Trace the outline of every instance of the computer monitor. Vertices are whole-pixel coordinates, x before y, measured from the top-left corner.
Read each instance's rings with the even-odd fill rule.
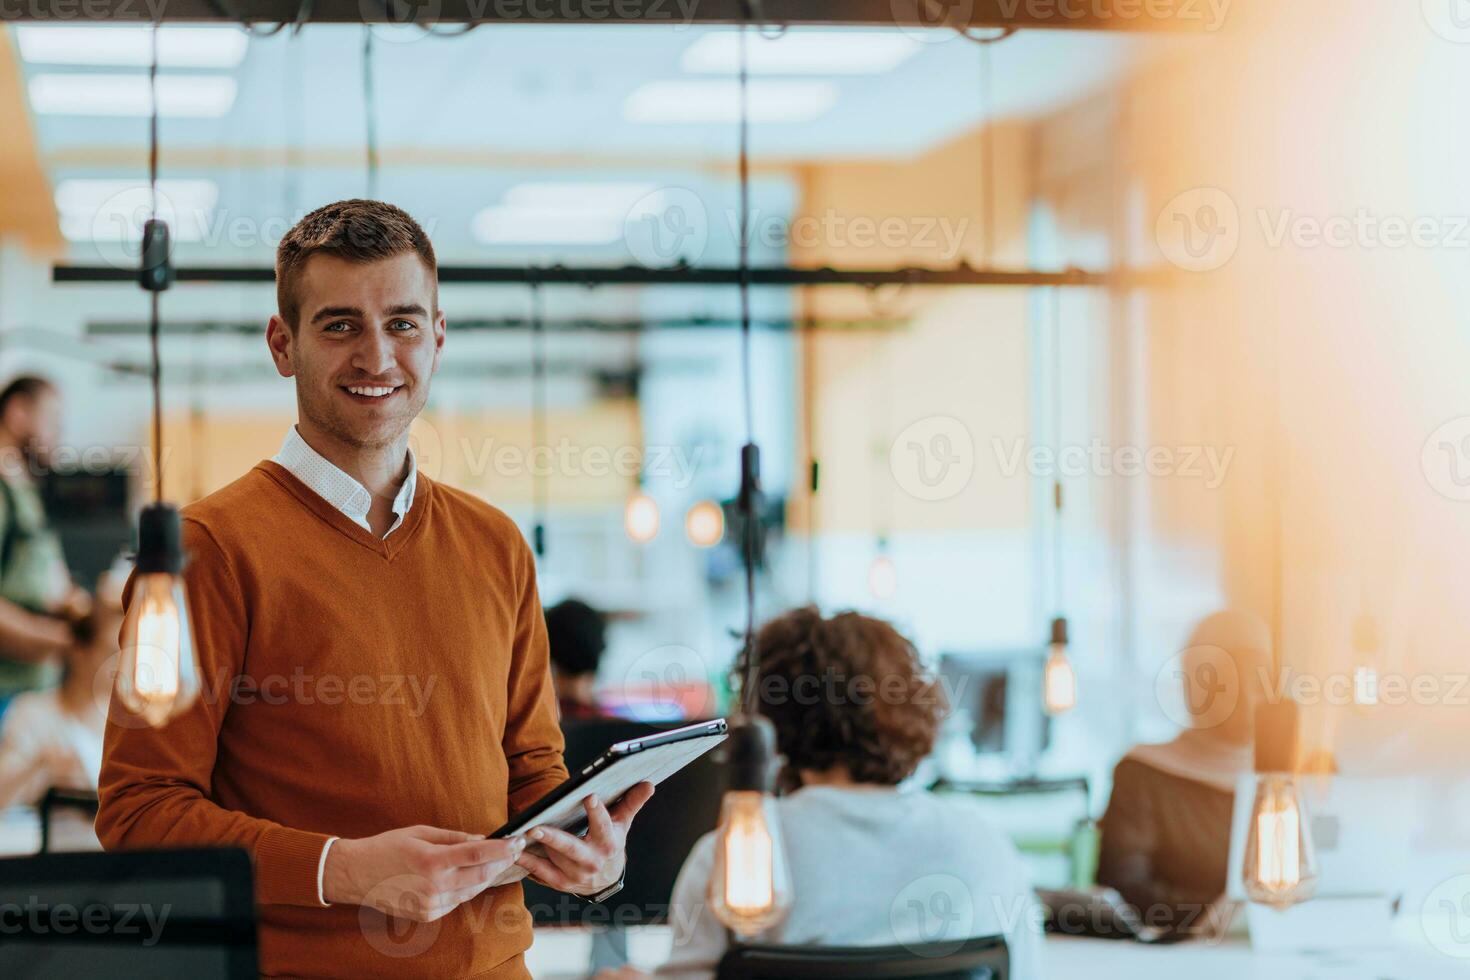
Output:
[[[258,974],[252,871],[248,853],[233,849],[187,850],[52,854],[0,861],[0,975],[7,978],[104,977],[108,980],[151,980],[158,977],[189,977],[198,980],[253,980]]]
[[[954,713],[966,713],[973,723],[970,738],[977,755],[1005,756],[1012,771],[1023,774],[1033,771],[1037,759],[1050,743],[1050,719],[1044,712],[1041,700],[1042,651],[1034,648],[946,653],[941,656],[940,671]]]

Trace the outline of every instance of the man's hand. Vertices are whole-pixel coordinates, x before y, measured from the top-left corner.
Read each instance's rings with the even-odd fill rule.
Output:
[[[366,904],[390,916],[422,922],[434,921],[481,893],[522,855],[524,839],[488,840],[484,836],[425,826],[415,826],[389,831],[369,838],[336,840],[328,851],[323,880],[323,896],[328,903]]]
[[[544,856],[527,850],[516,861],[545,885],[559,890],[581,895],[595,894],[615,883],[624,872],[626,835],[632,820],[655,791],[652,783],[641,782],[627,791],[611,810],[593,795],[582,801],[588,816],[589,828],[586,838],[581,838],[553,827],[538,827],[528,834],[530,841],[544,846]]]

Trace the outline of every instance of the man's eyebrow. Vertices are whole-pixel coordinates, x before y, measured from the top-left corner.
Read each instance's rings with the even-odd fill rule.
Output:
[[[401,304],[387,309],[387,315],[392,316],[412,316],[427,317],[428,314],[426,309],[420,305],[416,304]]]
[[[315,323],[328,319],[345,318],[355,318],[362,319],[365,315],[361,309],[354,307],[325,307],[316,312],[311,318],[310,322]]]

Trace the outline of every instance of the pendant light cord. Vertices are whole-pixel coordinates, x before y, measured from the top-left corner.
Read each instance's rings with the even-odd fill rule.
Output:
[[[759,513],[753,469],[756,457],[753,417],[749,250],[749,201],[750,197],[748,69],[748,28],[751,12],[746,3],[742,3],[738,40],[738,81],[739,103],[738,150],[739,200],[738,245],[742,388],[747,441],[742,450],[742,474],[740,496],[743,512],[746,617],[744,647],[746,673],[741,692],[744,713],[752,716],[759,715],[757,658],[755,648],[756,614],[756,549],[759,538]]]
[[[739,73],[738,84],[739,98],[738,161],[739,175],[739,240],[738,244],[739,288],[742,353],[742,383],[747,443],[754,443],[751,344],[750,275],[749,260],[749,217],[750,213],[749,130],[747,25],[743,20],[740,26],[738,47]]]
[[[149,326],[151,383],[153,404],[152,433],[155,489],[155,503],[163,502],[161,371],[160,344],[160,291],[155,289],[150,292],[150,322]],[[159,62],[159,23],[155,20],[151,35],[151,53],[149,69],[150,107],[149,134],[149,179],[151,214],[153,220],[158,220],[159,122],[159,103],[157,81]]]
[[[532,459],[536,448],[546,443],[546,382],[547,372],[543,302],[540,283],[533,279],[530,284],[530,323],[532,347]],[[538,557],[545,557],[545,523],[547,503],[546,475],[541,468],[532,466],[533,492],[534,549]]]
[[[1055,457],[1060,458],[1062,433],[1062,366],[1061,288],[1053,286],[1051,291],[1052,405],[1053,450]],[[1063,563],[1063,517],[1064,495],[1059,469],[1053,479],[1053,499],[1054,517],[1053,540],[1053,557],[1055,616],[1064,616]]]
[[[373,29],[371,25],[364,25],[364,41],[362,51],[362,81],[365,118],[367,185],[367,198],[376,200],[378,193],[379,154],[374,106],[375,100],[372,64],[373,60]]]

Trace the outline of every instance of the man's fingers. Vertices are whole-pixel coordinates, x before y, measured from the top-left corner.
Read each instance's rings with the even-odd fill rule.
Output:
[[[525,851],[517,860],[517,864],[524,868],[532,875],[544,884],[554,889],[564,890],[572,884],[571,879],[547,859],[529,851]]]
[[[591,870],[600,866],[602,858],[587,842],[569,833],[553,827],[539,827],[530,832],[531,839],[544,845],[548,850],[559,854],[575,865]]]
[[[609,811],[612,820],[626,827],[646,803],[654,794],[655,788],[652,783],[645,781],[637,784],[628,790]]]
[[[616,848],[615,831],[612,820],[606,807],[596,796],[589,796],[582,802],[588,816],[589,830],[588,839],[594,846],[603,844],[611,848]]]
[[[508,864],[512,863],[524,847],[524,838],[516,837],[505,839],[475,839],[448,845],[443,848],[440,856],[446,861],[448,867],[456,868],[473,867],[498,862]]]
[[[464,832],[429,826],[418,826],[413,828],[414,836],[429,843],[438,844],[455,844],[467,841],[481,840],[485,839],[484,835],[477,835]]]

